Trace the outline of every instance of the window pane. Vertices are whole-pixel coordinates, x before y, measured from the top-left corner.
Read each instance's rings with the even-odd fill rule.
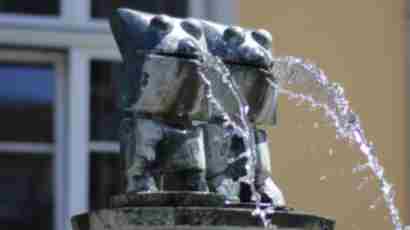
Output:
[[[90,128],[91,140],[96,141],[114,141],[118,140],[119,113],[117,107],[117,101],[118,93],[115,78],[121,76],[122,72],[121,70],[122,66],[120,62],[98,61],[93,60],[91,63],[91,93],[90,97],[91,111]]]
[[[0,12],[7,13],[16,13],[36,15],[58,15],[60,11],[59,8],[60,4],[60,0],[33,0],[29,1],[25,0],[0,0]]]
[[[109,198],[112,196],[120,193],[121,180],[120,173],[120,165],[119,154],[110,154],[92,153],[91,157],[90,178],[90,185],[89,206],[91,210],[106,208],[109,206]]]
[[[53,138],[53,110],[54,88],[54,71],[51,65],[34,65],[10,63],[0,63],[0,112],[1,116],[0,123],[0,141],[15,141],[38,142],[52,142]]]
[[[151,0],[147,1],[125,0],[92,0],[92,17],[97,18],[106,18],[110,16],[114,9],[121,7],[125,7],[147,12],[156,13],[161,13],[181,17],[186,17],[188,7],[187,0],[170,1],[168,0]]]
[[[50,156],[34,156],[10,155],[6,156],[0,152],[0,229],[14,230],[29,229],[38,229],[47,230],[52,229],[53,219],[53,199],[52,178],[51,174],[52,168],[52,161]]]

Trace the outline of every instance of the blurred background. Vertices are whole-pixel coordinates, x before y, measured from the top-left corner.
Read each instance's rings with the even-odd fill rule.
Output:
[[[109,196],[117,193],[119,188],[119,159],[117,137],[116,91],[115,78],[119,76],[121,60],[106,20],[114,8],[124,6],[155,13],[165,13],[181,17],[193,16],[225,23],[270,30],[274,37],[274,54],[289,55],[305,57],[321,66],[332,80],[342,83],[354,110],[358,112],[367,133],[378,149],[389,180],[396,191],[396,201],[404,223],[410,223],[410,177],[408,100],[409,96],[408,67],[408,13],[406,0],[387,1],[383,0],[307,1],[283,0],[270,1],[198,0],[152,0],[148,1],[128,0],[0,0],[0,229],[14,230],[26,228],[50,230],[70,229],[69,217],[92,209],[106,207]],[[285,193],[289,206],[337,219],[337,229],[393,229],[376,181],[367,170],[353,174],[353,168],[365,162],[358,150],[335,138],[335,130],[324,122],[319,110],[311,112],[308,106],[299,106],[283,97],[279,100],[279,118],[277,128],[268,127],[272,154],[273,176]]]

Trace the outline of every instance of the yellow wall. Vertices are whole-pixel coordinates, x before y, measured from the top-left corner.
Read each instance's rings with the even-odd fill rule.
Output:
[[[405,61],[406,53],[405,0],[387,0],[302,1],[290,0],[260,1],[241,0],[239,6],[240,24],[247,27],[265,28],[271,31],[275,38],[275,54],[303,56],[319,64],[332,80],[340,82],[344,85],[352,106],[360,115],[364,126],[370,139],[374,141],[380,153],[380,157],[390,181],[395,184],[397,193],[397,203],[401,210],[401,215],[405,223],[409,223],[409,196],[408,185],[410,168],[406,143],[408,118],[406,118],[406,84]],[[368,172],[352,174],[352,168],[360,162],[364,162],[358,151],[335,139],[335,131],[323,122],[319,122],[320,128],[314,128],[314,123],[322,120],[319,112],[308,112],[308,108],[303,106],[297,107],[282,97],[279,103],[279,124],[277,128],[269,129],[271,137],[271,147],[273,151],[273,174],[284,191],[290,206],[300,209],[319,213],[336,218],[338,222],[337,229],[345,230],[350,229],[392,229],[383,202],[377,202],[377,210],[368,210],[373,201],[379,199],[381,195],[374,180],[358,191],[361,176],[369,176]],[[334,150],[334,156],[329,155],[329,148]],[[320,180],[321,176],[326,176],[325,180]]]

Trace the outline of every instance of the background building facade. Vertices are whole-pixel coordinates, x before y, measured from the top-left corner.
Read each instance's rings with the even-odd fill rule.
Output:
[[[26,228],[63,230],[70,228],[69,218],[73,215],[86,211],[90,208],[98,208],[107,206],[107,198],[118,191],[119,162],[118,157],[116,102],[116,77],[120,72],[120,56],[110,30],[107,19],[115,7],[124,6],[156,13],[165,13],[181,17],[194,16],[212,18],[218,21],[232,22],[231,1],[220,4],[215,1],[205,3],[198,1],[114,1],[90,0],[44,0],[31,2],[0,0],[0,109],[1,113],[0,150],[0,192],[4,195],[0,199],[0,228],[9,230]],[[219,7],[227,9],[221,14],[213,8]]]
[[[245,1],[240,1],[240,25],[268,28],[274,35],[276,54],[302,56],[320,65],[325,71],[331,80],[339,82],[343,85],[352,107],[360,116],[367,135],[375,144],[389,181],[393,183],[396,191],[396,198],[404,223],[410,223],[409,162],[409,112],[409,85],[407,68],[408,42],[408,12],[405,0],[392,1],[372,0],[353,1],[272,1],[261,4]],[[291,206],[319,212],[338,218],[337,229],[392,229],[376,182],[368,171],[353,173],[351,169],[366,162],[359,152],[343,142],[335,140],[335,130],[324,123],[320,112],[309,112],[309,106],[297,106],[283,97],[279,101],[278,127],[270,130],[271,147],[277,150],[273,154],[272,168]]]
[[[91,209],[107,206],[107,198],[118,191],[119,162],[118,157],[116,103],[116,80],[121,68],[119,55],[106,19],[114,7],[125,6],[157,13],[162,12],[182,17],[193,16],[246,26],[269,29],[275,36],[275,53],[304,56],[320,64],[331,77],[344,85],[354,108],[361,116],[368,134],[378,147],[389,178],[396,186],[398,203],[405,221],[409,222],[409,165],[407,140],[408,135],[406,61],[406,15],[404,1],[387,1],[367,0],[358,2],[351,0],[335,3],[326,2],[276,1],[259,4],[250,1],[204,0],[179,1],[152,0],[148,1],[58,0],[25,1],[21,0],[0,0],[0,194],[0,228],[13,230],[26,227],[58,230],[69,229],[69,216]],[[284,191],[291,206],[332,216],[338,219],[338,229],[390,229],[383,203],[378,201],[376,210],[368,209],[380,195],[372,178],[359,192],[357,187],[366,173],[352,175],[352,168],[363,161],[357,151],[334,139],[334,129],[325,126],[319,112],[307,113],[308,107],[297,107],[282,97],[279,107],[279,126],[270,130],[274,176]]]

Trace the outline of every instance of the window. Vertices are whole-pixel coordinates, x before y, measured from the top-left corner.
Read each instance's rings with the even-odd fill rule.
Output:
[[[0,170],[0,209],[0,229],[22,229],[26,228],[64,230],[71,228],[70,217],[93,208],[107,207],[109,197],[118,192],[122,182],[118,180],[121,166],[117,136],[119,118],[117,112],[117,78],[121,76],[120,54],[112,36],[107,18],[116,7],[127,7],[154,13],[164,13],[180,17],[195,15],[207,16],[203,6],[212,4],[207,1],[196,1],[180,0],[176,1],[158,0],[141,1],[127,0],[0,0]],[[63,54],[49,49],[64,50]],[[12,49],[3,47],[17,47]]]
[[[0,195],[0,229],[6,229],[13,230],[29,228],[40,229],[53,229],[55,200],[54,167],[56,118],[57,102],[56,87],[60,77],[58,71],[61,59],[53,57],[57,54],[44,52],[40,53],[16,50],[2,50],[0,52],[0,127],[2,127],[0,131]]]
[[[118,128],[120,120],[117,104],[118,104],[118,80],[122,75],[122,66],[120,62],[105,61],[99,60],[91,60],[90,63],[90,121],[90,132],[91,148],[89,202],[90,209],[98,209],[108,207],[110,197],[120,192],[121,181],[117,178],[121,178],[120,159],[118,152]]]
[[[16,230],[25,229],[44,229],[42,230],[52,229],[53,221],[53,203],[52,170],[52,160],[51,156],[41,155],[8,155],[1,152],[0,163],[0,193],[2,194],[0,198],[0,229]]]
[[[92,0],[91,14],[93,18],[106,18],[110,16],[113,10],[119,7],[126,7],[142,11],[154,13],[162,13],[180,17],[186,17],[188,14],[188,5],[187,0],[170,1],[164,0],[155,0],[143,1],[127,0],[123,1],[119,0],[105,1],[107,0]]]
[[[90,137],[92,141],[117,141],[118,134],[119,115],[117,106],[118,102],[118,90],[119,92],[117,81],[122,75],[121,66],[120,62],[114,62],[91,60],[90,73],[91,84],[90,97],[91,114],[90,123]]]
[[[60,8],[60,0],[37,0],[33,1],[21,0],[0,0],[0,13],[16,13],[20,14],[39,15],[58,15],[60,12],[59,8]]]
[[[2,127],[2,131],[0,131],[0,140],[5,141],[45,142],[52,142],[53,136],[53,110],[54,88],[54,71],[51,65],[38,64],[4,63],[0,63],[0,114],[2,114],[2,119],[0,119],[0,127]]]

